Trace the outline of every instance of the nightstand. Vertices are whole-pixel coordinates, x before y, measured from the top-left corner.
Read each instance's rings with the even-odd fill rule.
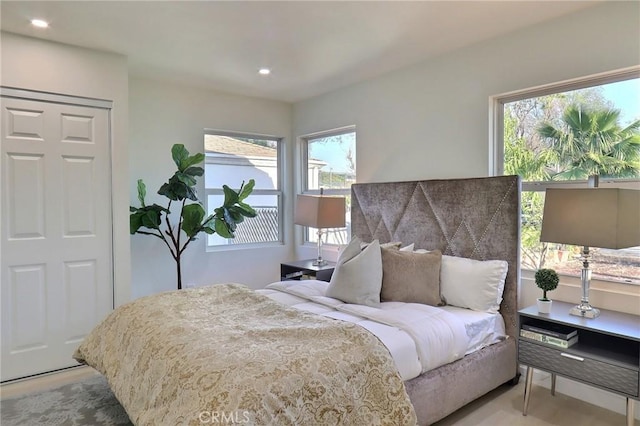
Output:
[[[598,318],[591,319],[570,315],[569,311],[575,305],[554,300],[550,314],[539,314],[535,305],[519,311],[519,328],[526,324],[538,328],[553,328],[553,324],[558,324],[578,330],[578,342],[565,349],[519,336],[518,349],[518,362],[527,366],[523,412],[526,416],[531,392],[531,385],[534,368],[552,373],[552,395],[555,391],[555,376],[558,375],[606,390],[627,397],[627,425],[634,425],[634,400],[639,400],[640,376],[640,316],[611,311],[603,310]]]
[[[309,276],[319,280],[329,282],[333,273],[336,263],[334,262],[329,262],[325,265],[319,266],[313,265],[314,259],[307,260],[303,260],[284,263],[281,263],[281,280],[299,280],[304,276]]]

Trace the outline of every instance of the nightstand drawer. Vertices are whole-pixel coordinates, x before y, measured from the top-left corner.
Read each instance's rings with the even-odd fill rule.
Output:
[[[638,371],[610,364],[585,357],[575,357],[571,353],[569,358],[560,354],[567,353],[560,349],[556,349],[533,343],[519,339],[519,361],[523,364],[576,379],[631,396],[638,397],[639,375]]]

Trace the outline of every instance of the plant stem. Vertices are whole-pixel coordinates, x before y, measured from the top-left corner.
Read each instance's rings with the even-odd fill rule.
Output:
[[[160,239],[166,244],[170,251],[170,253],[175,260],[176,256],[174,252],[174,251],[165,237],[161,233],[159,234],[143,231],[138,230],[137,233],[138,233],[146,235],[151,235],[156,237]]]
[[[180,254],[178,254],[177,258],[176,256],[177,274],[177,286],[178,290],[182,289],[181,273],[181,269]]]
[[[177,273],[177,277],[178,289],[182,289],[181,272],[181,255],[184,249],[180,249],[180,240],[181,234],[182,216],[183,210],[187,199],[183,199],[180,211],[180,216],[176,232],[176,238],[174,241],[176,249],[176,253]]]

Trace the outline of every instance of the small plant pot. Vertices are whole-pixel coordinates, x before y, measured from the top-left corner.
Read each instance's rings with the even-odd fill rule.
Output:
[[[551,300],[545,300],[537,299],[537,305],[539,314],[540,313],[548,314],[551,312],[552,302]]]

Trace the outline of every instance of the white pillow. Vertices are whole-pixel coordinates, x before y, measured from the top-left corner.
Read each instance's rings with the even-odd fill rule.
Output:
[[[446,304],[489,313],[498,313],[503,293],[508,266],[507,261],[495,260],[482,261],[465,258],[444,255],[442,259],[440,277],[441,294]]]
[[[379,306],[382,281],[382,265],[380,244],[377,239],[360,250],[361,241],[358,237],[354,237],[349,244],[340,254],[326,293],[326,296],[338,299],[344,302],[365,305],[375,307]]]
[[[414,243],[412,243],[404,247],[402,247],[398,250],[405,252],[414,252]]]

